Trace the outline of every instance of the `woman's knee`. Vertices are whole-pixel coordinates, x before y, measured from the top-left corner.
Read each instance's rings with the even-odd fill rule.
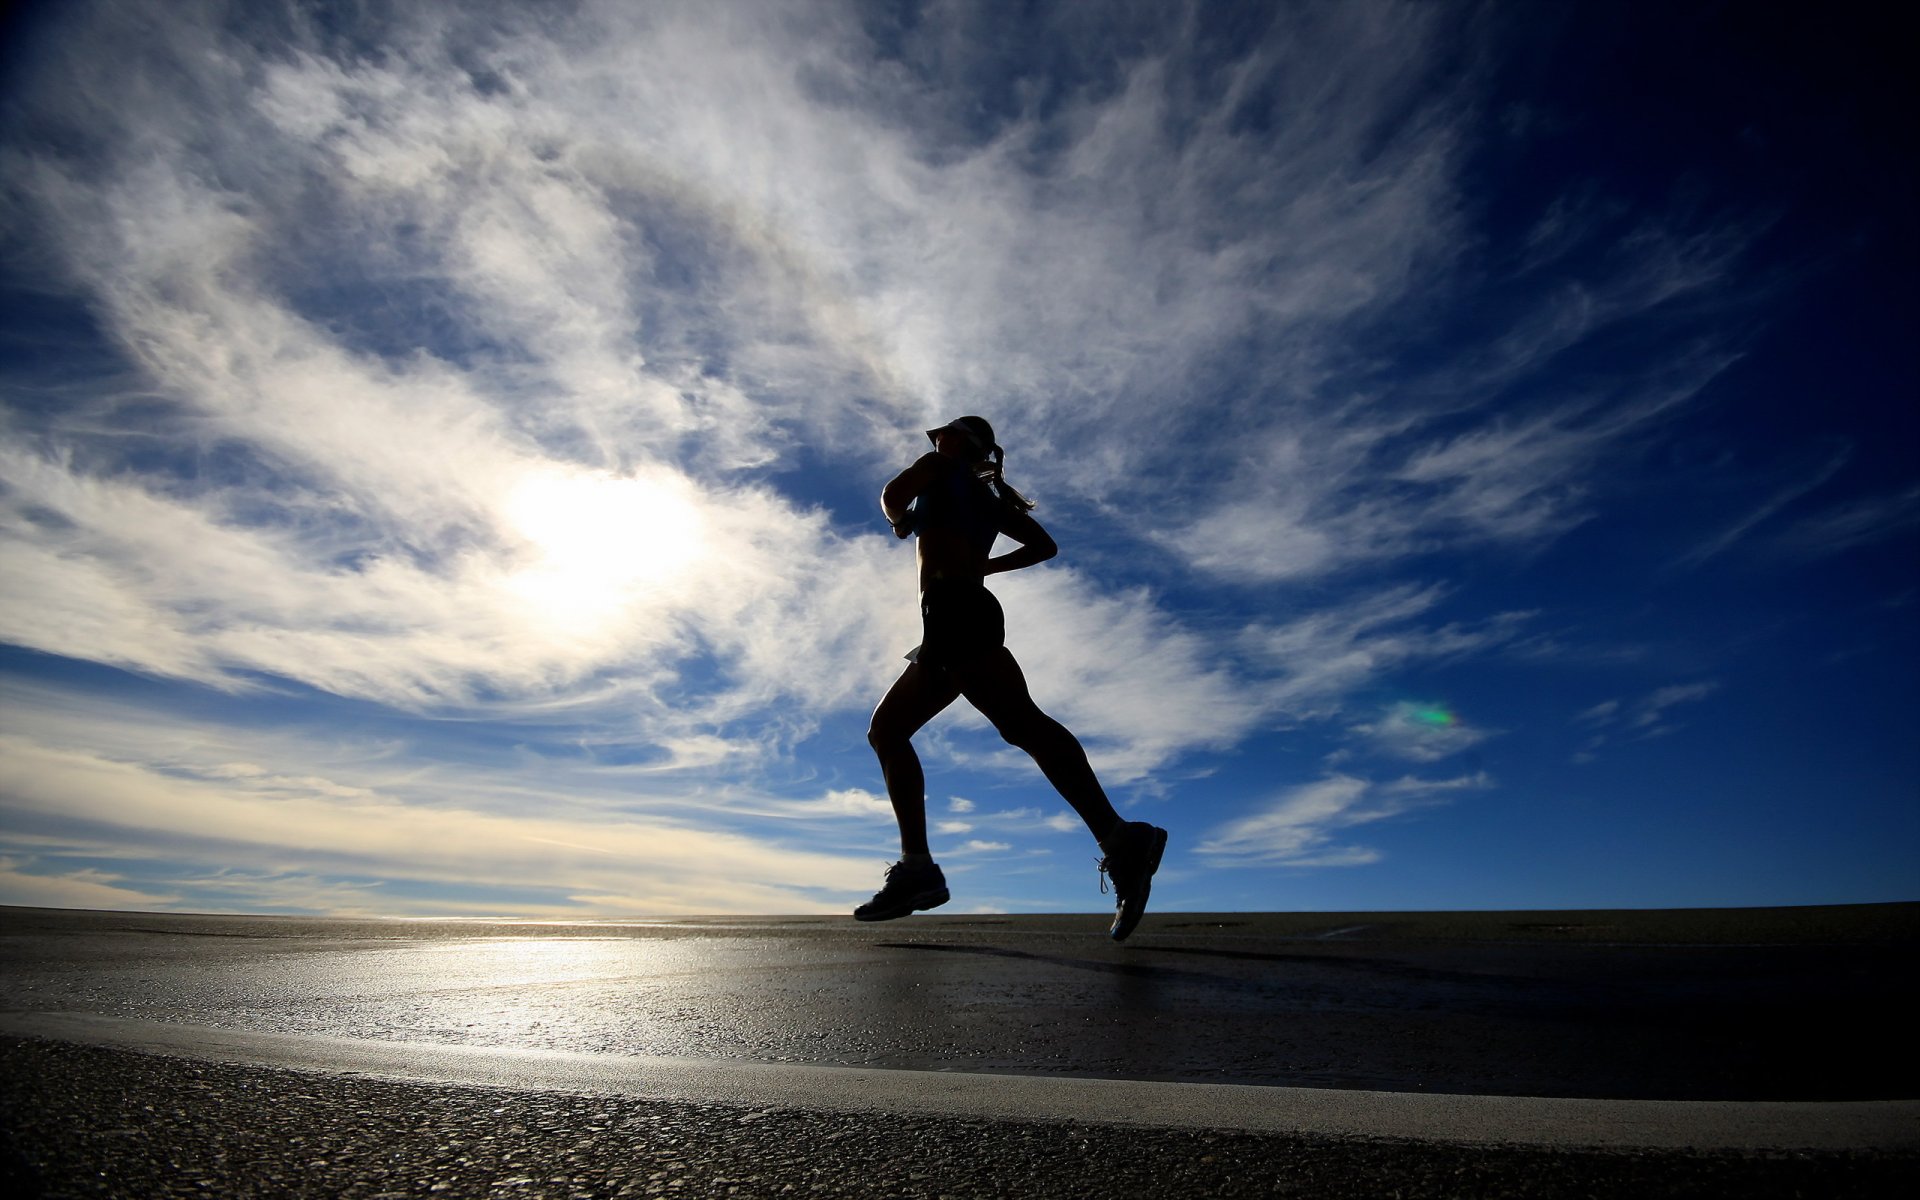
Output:
[[[870,723],[867,735],[868,744],[880,757],[885,758],[901,751],[911,749],[911,738],[891,723],[876,719]]]
[[[1072,736],[1064,726],[1035,707],[1027,711],[995,720],[994,724],[1001,737],[1012,746],[1032,754],[1041,754],[1065,741],[1072,741]]]

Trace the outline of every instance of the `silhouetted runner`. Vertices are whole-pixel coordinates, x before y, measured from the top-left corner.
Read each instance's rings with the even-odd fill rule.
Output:
[[[988,719],[1007,742],[1027,752],[1092,831],[1102,850],[1102,890],[1110,877],[1117,900],[1111,937],[1125,939],[1141,920],[1168,835],[1149,823],[1124,821],[1112,808],[1074,734],[1035,706],[1018,663],[1005,647],[1003,609],[982,582],[987,575],[1033,566],[1056,555],[1057,544],[1030,514],[1033,505],[1002,479],[1004,453],[984,417],[964,416],[927,434],[936,446],[885,486],[881,508],[899,538],[916,536],[924,640],[908,657],[910,663],[875,710],[869,730],[900,830],[902,859],[887,869],[883,889],[853,912],[862,921],[890,920],[945,904],[950,897],[943,874],[931,855],[927,841],[924,774],[911,739],[926,723],[962,695]],[[1003,534],[1019,545],[1012,552],[989,558],[996,536]]]

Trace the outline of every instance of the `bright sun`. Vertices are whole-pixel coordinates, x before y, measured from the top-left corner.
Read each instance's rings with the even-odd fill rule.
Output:
[[[525,476],[506,493],[501,509],[510,528],[531,546],[535,555],[509,578],[508,589],[534,609],[539,619],[576,630],[598,624],[623,612],[629,605],[674,583],[705,555],[707,530],[692,487],[683,479],[666,471],[623,476],[575,469],[541,468]]]

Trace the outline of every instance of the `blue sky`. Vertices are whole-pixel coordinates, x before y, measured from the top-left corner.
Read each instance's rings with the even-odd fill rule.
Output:
[[[946,417],[985,413],[1063,554],[995,584],[1037,698],[1080,734],[1121,810],[1174,832],[1155,903],[1166,910],[1598,907],[1896,901],[1920,895],[1913,697],[1920,505],[1912,334],[1913,95],[1889,16],[1850,6],[581,3],[558,5],[58,4],[16,13],[0,68],[0,902],[110,908],[598,919],[676,912],[837,912],[870,894],[897,846],[863,727],[916,635],[911,549],[888,536],[874,498]],[[962,911],[1098,910],[1093,844],[1030,766],[960,708],[923,734],[937,849]]]

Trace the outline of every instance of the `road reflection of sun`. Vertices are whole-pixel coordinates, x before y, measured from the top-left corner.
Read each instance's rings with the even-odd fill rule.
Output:
[[[489,1044],[540,1044],[561,1035],[570,1021],[564,1009],[571,985],[590,984],[632,973],[648,956],[635,953],[635,943],[604,939],[538,939],[514,938],[454,942],[432,947],[433,963],[444,987],[414,997],[422,1019],[454,1038]]]

